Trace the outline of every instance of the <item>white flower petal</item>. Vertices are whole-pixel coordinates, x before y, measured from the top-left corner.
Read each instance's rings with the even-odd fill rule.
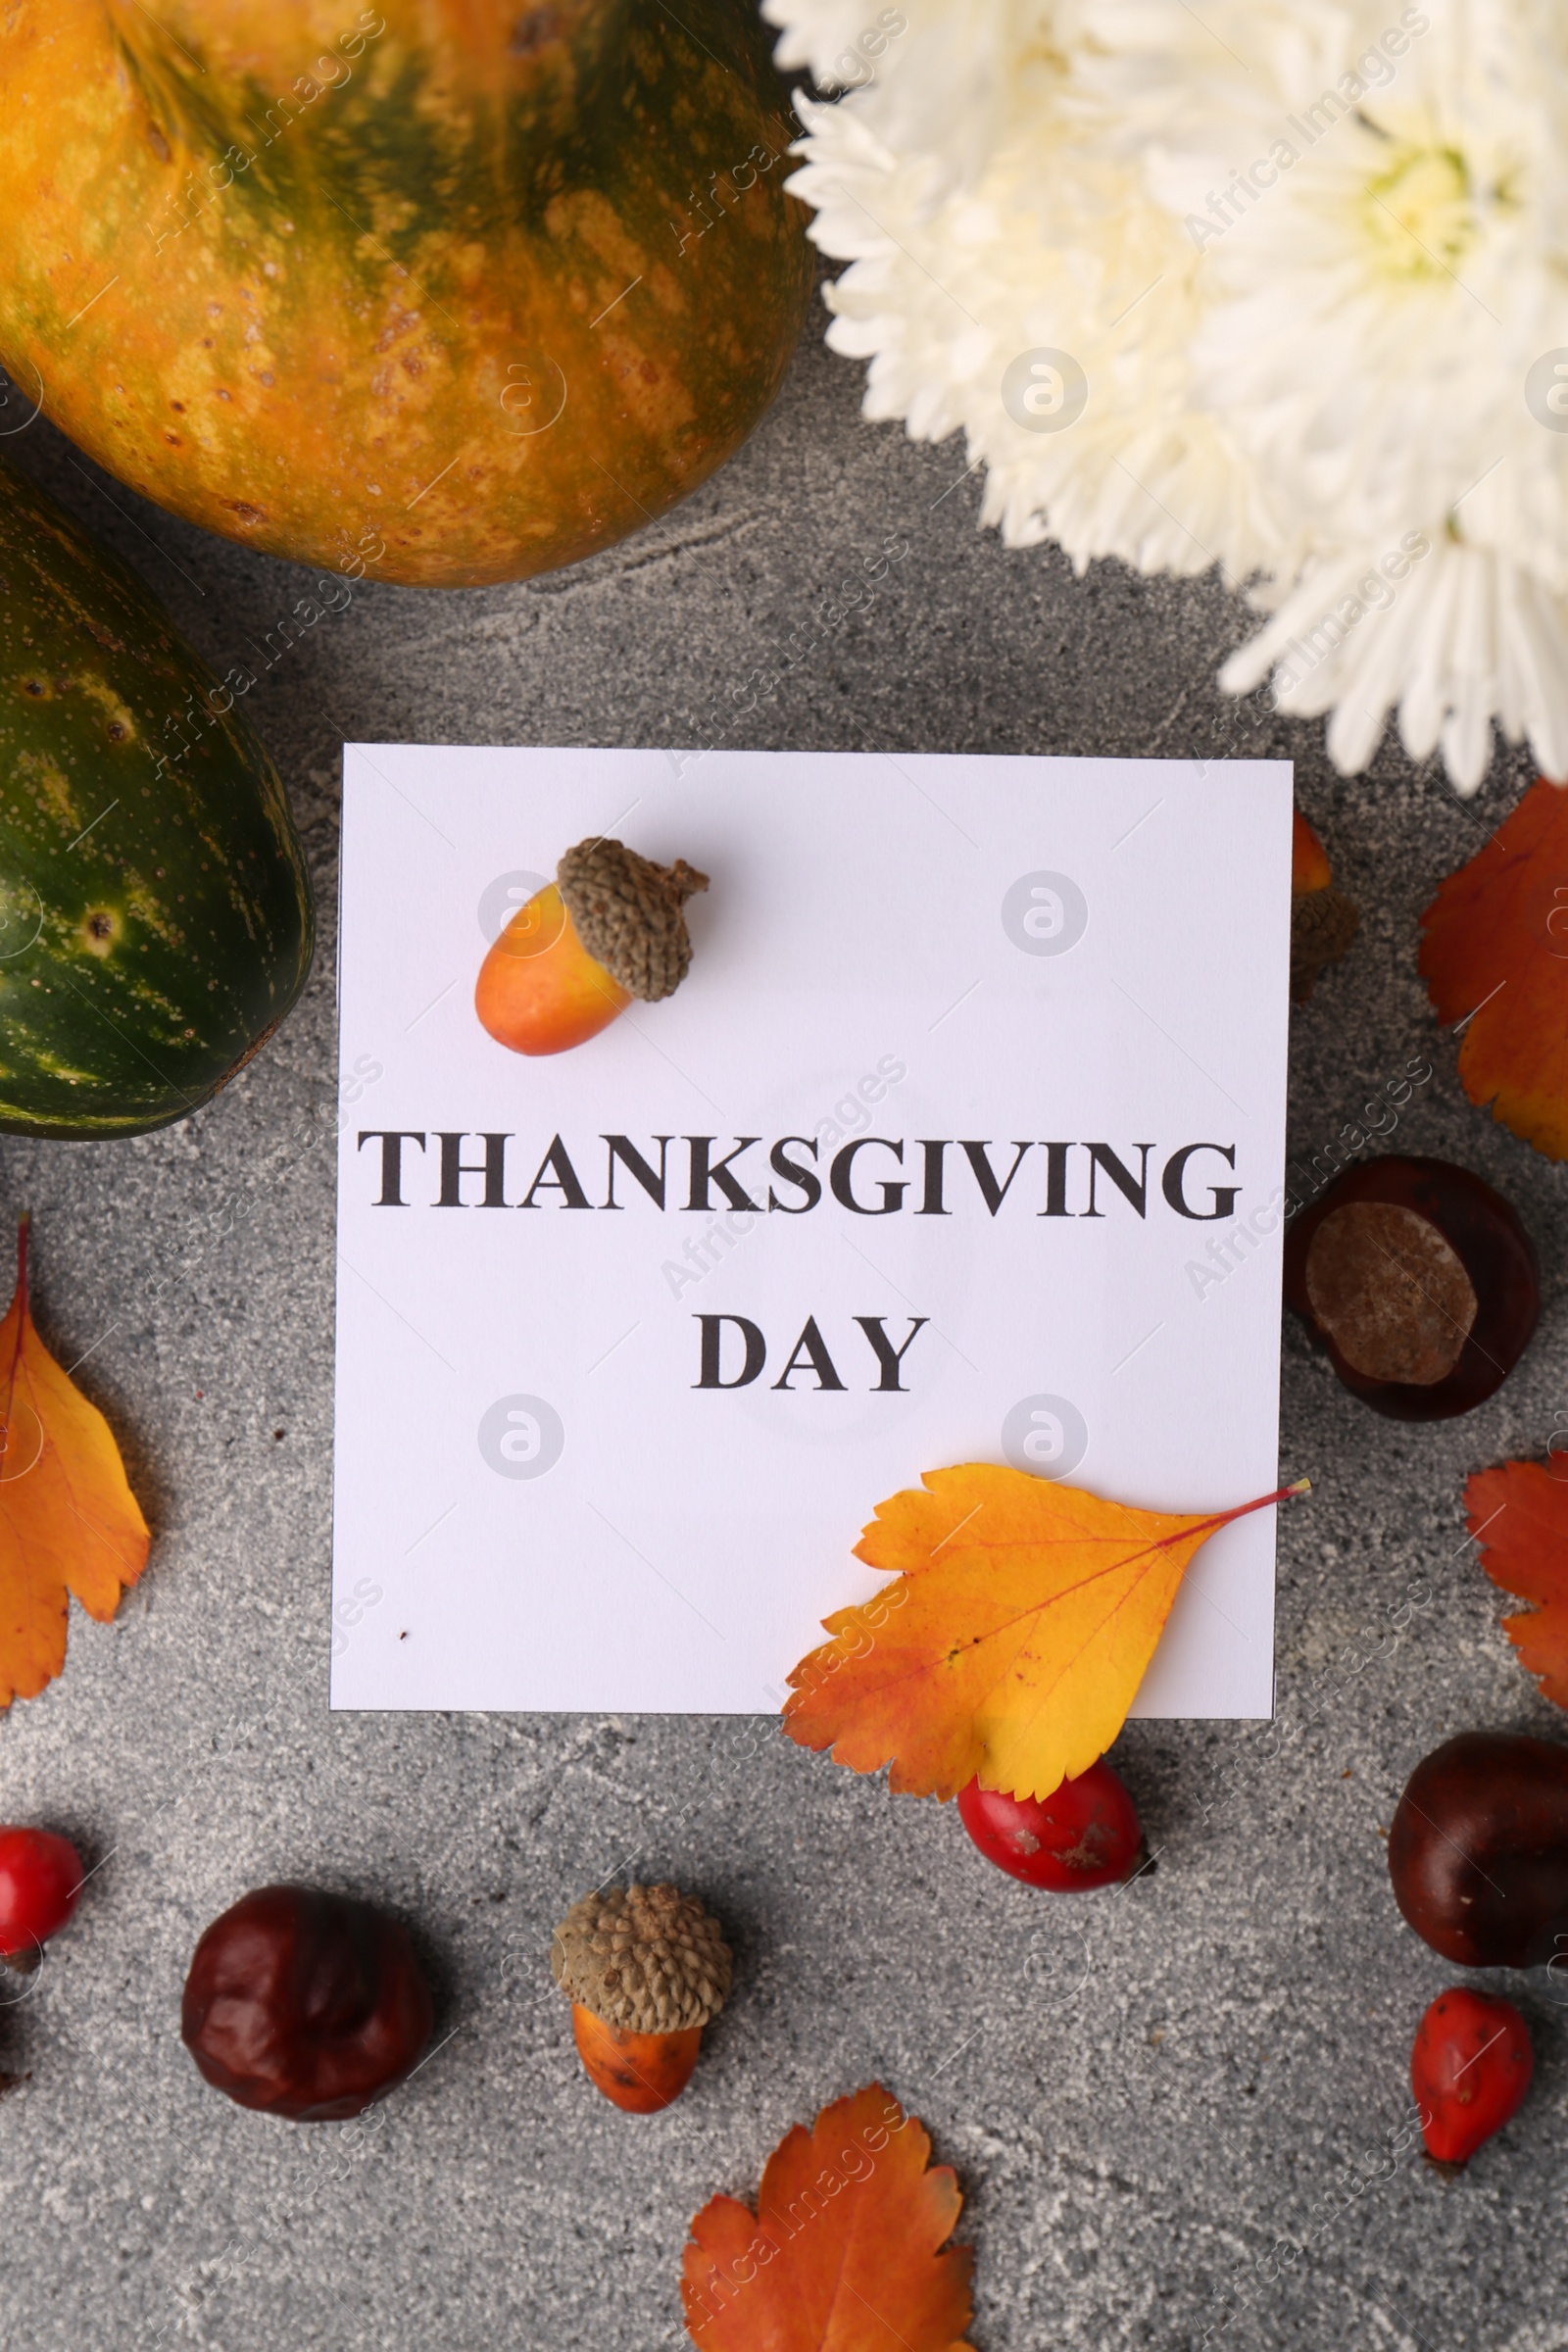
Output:
[[[1348,773],[1367,764],[1395,709],[1411,758],[1441,750],[1457,788],[1474,790],[1492,758],[1494,720],[1557,775],[1568,773],[1568,14],[1557,0],[1450,0],[1393,18],[1387,0],[1208,0],[1199,13],[1161,0],[906,0],[872,19],[860,0],[762,0],[784,66],[808,64],[823,85],[862,82],[829,107],[799,99],[805,165],[790,183],[815,208],[814,241],[849,265],[828,294],[832,347],[869,366],[864,411],[935,441],[960,429],[987,475],[980,514],[1013,547],[1054,537],[1079,569],[1109,554],[1140,569],[1250,581],[1265,624],[1223,665],[1222,686],[1246,694],[1272,674],[1282,709],[1330,716],[1329,755]],[[1065,350],[1085,372],[1088,405],[1065,430],[1041,429],[1003,394],[1012,362]]]

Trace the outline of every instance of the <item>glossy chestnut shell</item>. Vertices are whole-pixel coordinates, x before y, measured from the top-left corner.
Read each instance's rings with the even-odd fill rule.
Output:
[[[293,1886],[274,1886],[251,1892],[210,1925],[197,1944],[183,1992],[181,2035],[205,2079],[242,2106],[302,2122],[353,2118],[411,2072],[429,2038],[434,2002],[406,1930],[364,1901]]]
[[[1439,1159],[1389,1154],[1352,1167],[1292,1222],[1284,1252],[1285,1298],[1322,1343],[1343,1385],[1382,1414],[1412,1422],[1444,1419],[1470,1410],[1495,1392],[1518,1361],[1535,1330],[1540,1302],[1538,1260],[1534,1247],[1509,1202],[1470,1171]],[[1460,1262],[1476,1297],[1476,1316],[1452,1370],[1429,1385],[1371,1378],[1348,1362],[1315,1315],[1307,1285],[1307,1262],[1314,1237],[1334,1211],[1361,1201],[1410,1210],[1433,1226]]]
[[[1387,1858],[1396,1898],[1405,1920],[1432,1948],[1460,1966],[1524,1968],[1561,1958],[1568,1971],[1568,1748],[1520,1735],[1472,1732],[1452,1738],[1421,1760],[1403,1791],[1391,1829]]]

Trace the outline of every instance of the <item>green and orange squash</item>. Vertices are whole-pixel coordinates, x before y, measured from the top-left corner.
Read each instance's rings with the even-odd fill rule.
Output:
[[[152,501],[242,543],[320,567],[412,584],[463,586],[528,576],[577,560],[660,515],[732,454],[773,398],[801,328],[812,278],[803,207],[783,192],[791,131],[753,0],[5,0],[0,23],[0,355],[20,388],[100,464]]]
[[[228,687],[218,685],[141,583],[31,483],[0,465],[0,1131],[83,1140],[135,1134],[178,1120],[210,1099],[274,1029],[304,987],[314,946],[314,902],[280,779]]]

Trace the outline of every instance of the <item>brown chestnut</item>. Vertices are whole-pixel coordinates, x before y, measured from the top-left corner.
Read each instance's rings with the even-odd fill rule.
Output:
[[[1541,1300],[1535,1249],[1510,1204],[1465,1168],[1436,1159],[1390,1154],[1349,1169],[1292,1223],[1285,1250],[1285,1296],[1321,1341],[1342,1383],[1376,1410],[1407,1422],[1443,1419],[1470,1410],[1493,1394],[1515,1365],[1534,1332]]]
[[[1428,1944],[1449,1961],[1465,1967],[1531,1967],[1568,1954],[1568,1748],[1525,1736],[1472,1732],[1452,1738],[1421,1760],[1399,1799],[1390,1834],[1388,1859],[1396,1899],[1405,1920]]]
[[[242,2106],[302,2122],[353,2118],[408,2075],[430,2037],[434,2009],[428,1985],[405,1929],[364,1901],[294,1886],[274,1886],[252,1891],[210,1925],[197,1944],[183,1992],[181,2035],[205,2079]]]

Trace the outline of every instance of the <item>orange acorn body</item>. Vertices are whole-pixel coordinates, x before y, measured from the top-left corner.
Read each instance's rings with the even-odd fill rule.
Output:
[[[527,1055],[554,1054],[583,1043],[610,1024],[633,1000],[583,946],[554,882],[535,894],[511,919],[486,955],[475,989],[475,1008],[482,1026],[502,1045]]]
[[[640,2034],[612,2025],[581,2003],[573,2003],[572,2018],[575,2044],[591,2081],[608,2099],[627,2113],[654,2114],[670,2105],[684,2088],[696,2065],[704,2028],[699,2026],[674,2032]]]
[[[669,2106],[684,2088],[695,2068],[704,2027],[721,2010],[731,1985],[731,1955],[717,1921],[694,1898],[666,1884],[604,1888],[579,1899],[556,1930],[549,1963],[556,1982],[571,1999],[574,2039],[586,2073],[603,2095],[628,2114],[655,2114]]]

